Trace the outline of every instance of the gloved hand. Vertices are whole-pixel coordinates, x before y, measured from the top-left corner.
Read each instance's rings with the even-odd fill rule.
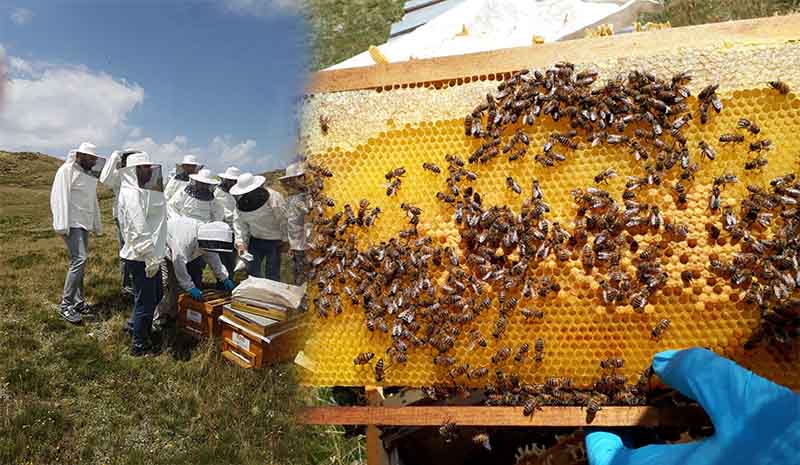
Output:
[[[698,442],[673,445],[652,445],[629,450],[615,433],[595,432],[586,436],[586,449],[590,465],[713,465],[800,464],[800,397],[788,389],[765,379],[705,349],[694,348],[680,351],[671,350],[655,354],[652,368],[663,381],[700,404],[710,416],[715,429],[714,436]]]
[[[155,277],[160,270],[161,260],[152,257],[145,260],[145,272],[147,278],[151,278]]]
[[[188,291],[190,295],[193,299],[198,301],[202,301],[202,291],[198,288],[197,287],[193,287]]]
[[[229,278],[223,281],[223,285],[225,290],[228,291],[232,291],[236,286],[235,282]]]

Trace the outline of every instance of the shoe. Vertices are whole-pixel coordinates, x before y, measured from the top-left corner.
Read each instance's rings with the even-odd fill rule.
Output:
[[[59,308],[58,313],[61,318],[72,324],[78,325],[82,323],[82,318],[80,314],[72,308]]]
[[[134,344],[131,346],[130,355],[133,357],[146,357],[154,355],[152,346],[148,345],[140,345]]]
[[[134,291],[133,288],[129,287],[124,287],[120,290],[123,295],[132,296],[134,295]]]
[[[76,309],[78,313],[85,316],[88,315],[94,315],[96,312],[96,308],[90,304],[84,303],[84,304],[80,306]]]

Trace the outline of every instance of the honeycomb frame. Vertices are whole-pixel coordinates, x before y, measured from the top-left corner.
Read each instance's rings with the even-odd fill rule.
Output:
[[[614,69],[648,69],[663,77],[688,68],[694,73],[693,93],[718,75],[724,110],[703,126],[694,120],[684,132],[691,148],[704,139],[718,151],[716,161],[701,160],[692,152],[701,167],[688,194],[688,208],[679,209],[666,189],[648,189],[638,200],[661,205],[666,220],[689,224],[689,241],[669,244],[661,264],[671,274],[666,286],[648,303],[643,314],[634,313],[630,306],[605,306],[598,295],[598,276],[586,276],[577,256],[564,267],[552,257],[536,269],[536,275],[553,275],[563,287],[556,298],[532,304],[547,314],[543,322],[527,323],[518,313],[511,318],[508,332],[498,344],[489,336],[498,309],[480,315],[473,324],[490,340],[487,349],[471,348],[465,335],[449,354],[473,367],[495,367],[488,361],[497,347],[533,343],[538,336],[546,340],[544,363],[506,361],[498,367],[518,373],[525,381],[542,383],[547,376],[570,376],[577,385],[588,386],[603,373],[597,362],[607,357],[623,357],[627,362],[621,373],[632,378],[649,365],[653,354],[664,349],[704,345],[775,381],[795,389],[800,388],[800,372],[793,362],[799,354],[782,354],[765,345],[747,353],[742,347],[758,322],[758,310],[741,302],[745,290],[735,289],[708,271],[708,257],[729,259],[738,248],[724,235],[715,242],[706,232],[708,198],[713,178],[726,170],[739,176],[741,182],[724,188],[722,202],[732,206],[745,196],[747,184],[765,185],[774,176],[796,171],[800,149],[800,102],[794,93],[784,97],[766,86],[765,80],[779,77],[792,85],[800,81],[800,46],[790,41],[690,49],[660,55],[616,56],[599,63],[576,63],[577,67],[595,66],[605,78]],[[466,158],[480,143],[463,135],[463,117],[487,91],[495,90],[496,82],[478,80],[436,90],[424,87],[383,92],[360,90],[316,95],[305,103],[303,132],[310,159],[334,172],[334,177],[327,180],[325,194],[337,201],[337,209],[365,198],[383,211],[374,228],[358,235],[361,245],[386,240],[408,225],[399,203],[408,202],[423,208],[419,229],[443,244],[458,247],[458,233],[450,208],[435,200],[435,192],[445,189],[445,174],[437,175],[421,169],[422,162],[433,162],[445,168],[444,155],[452,152]],[[529,158],[511,163],[500,157],[485,165],[470,165],[479,177],[472,185],[484,195],[484,205],[508,205],[517,212],[526,193],[519,197],[505,187],[505,176],[510,174],[527,192],[533,178],[537,178],[552,209],[547,218],[571,227],[575,208],[569,193],[571,188],[592,186],[595,174],[610,166],[622,174],[604,187],[619,201],[626,175],[642,175],[642,168],[623,150],[601,146],[579,150],[555,168],[542,168]],[[380,357],[391,340],[390,335],[366,330],[363,311],[346,306],[343,314],[323,319],[314,316],[305,353],[315,361],[315,371],[305,374],[304,383],[320,386],[357,386],[375,383],[371,366],[354,366],[352,360],[358,352],[373,351]],[[770,162],[761,172],[747,172],[742,168],[747,155],[746,145],[724,146],[716,141],[720,133],[735,131],[738,118],[753,119],[763,128],[759,138],[771,138],[777,147],[768,154]],[[407,365],[388,369],[383,385],[422,386],[447,380],[447,369],[433,366],[434,348],[410,349]],[[526,131],[533,147],[539,147],[553,130],[565,130],[565,123],[542,119]],[[408,171],[396,196],[386,197],[384,173],[401,165]],[[649,332],[660,318],[672,319],[672,326],[660,341],[652,340]],[[334,114],[329,135],[323,135],[314,124],[320,114]],[[659,239],[662,234],[634,236],[643,248]],[[695,280],[687,287],[680,279],[681,270],[695,271]],[[480,379],[464,384],[482,386]],[[630,258],[622,260],[623,267],[630,266]],[[697,108],[693,97],[688,107]]]

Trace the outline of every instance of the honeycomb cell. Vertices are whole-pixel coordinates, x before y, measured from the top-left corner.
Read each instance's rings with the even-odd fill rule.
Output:
[[[704,139],[718,151],[716,160],[697,160],[700,168],[689,188],[688,206],[679,210],[665,187],[644,189],[640,201],[657,203],[668,220],[689,225],[689,240],[670,244],[663,254],[664,269],[670,274],[668,284],[648,302],[643,313],[635,313],[629,305],[602,305],[598,281],[602,274],[586,274],[576,253],[565,263],[550,258],[535,271],[536,276],[553,276],[562,286],[557,298],[522,300],[519,304],[544,310],[544,322],[527,322],[520,316],[511,317],[506,335],[499,342],[490,336],[499,309],[493,308],[479,315],[470,327],[465,327],[451,355],[473,367],[491,366],[490,357],[500,346],[517,347],[524,342],[531,344],[539,337],[545,340],[544,362],[537,366],[530,355],[524,363],[502,362],[500,368],[518,373],[525,382],[542,382],[547,375],[570,376],[578,385],[588,386],[598,375],[598,360],[614,355],[626,358],[623,374],[632,378],[650,364],[653,353],[664,349],[702,345],[722,353],[760,374],[795,389],[800,388],[800,374],[786,355],[764,346],[748,352],[741,348],[757,324],[759,311],[742,305],[743,289],[734,288],[708,271],[709,259],[729,260],[740,248],[724,234],[716,242],[709,237],[705,224],[720,221],[707,210],[714,177],[728,171],[736,175],[740,182],[724,187],[723,203],[733,205],[746,195],[748,183],[761,185],[776,176],[797,170],[797,154],[800,150],[800,104],[793,94],[783,98],[764,88],[744,88],[722,96],[726,108],[703,125],[693,121],[685,133],[691,148]],[[436,191],[444,190],[446,174],[435,175],[420,168],[423,162],[433,162],[445,169],[445,153],[456,153],[465,159],[478,145],[463,135],[463,123],[457,119],[439,119],[377,132],[353,150],[330,150],[314,154],[313,160],[336,174],[326,184],[325,194],[334,199],[338,207],[365,199],[382,211],[374,228],[357,235],[359,246],[387,241],[409,225],[399,203],[409,202],[422,208],[420,230],[458,249],[459,232],[452,220],[453,208],[435,200]],[[592,186],[595,174],[610,166],[622,174],[603,187],[619,200],[627,175],[643,175],[626,150],[603,146],[570,152],[566,161],[549,170],[530,161],[531,156],[513,163],[499,157],[489,163],[468,166],[479,176],[472,186],[483,194],[485,205],[507,205],[518,213],[525,195],[516,196],[505,187],[505,177],[510,174],[528,192],[534,178],[540,182],[551,211],[547,219],[571,226],[576,211],[570,195],[571,188]],[[316,385],[374,385],[374,376],[371,366],[353,367],[352,358],[366,349],[386,358],[384,351],[391,342],[391,335],[366,330],[363,311],[346,303],[343,314],[326,318],[314,317],[306,354],[316,361],[316,371],[306,374],[305,382]],[[770,137],[777,145],[769,154],[769,164],[761,170],[746,171],[743,164],[749,157],[746,146],[724,146],[718,143],[719,134],[734,131],[739,118],[755,119],[763,130],[759,137]],[[433,348],[411,349],[406,364],[387,367],[384,385],[420,386],[448,380],[444,370],[433,365]],[[552,131],[564,131],[567,123],[543,121],[525,129],[533,147],[540,147]],[[388,198],[384,174],[400,165],[408,170],[396,195]],[[486,349],[473,347],[464,334],[477,327],[490,344]],[[660,340],[653,340],[649,332],[661,318],[671,319],[672,325]],[[478,86],[502,76],[491,75],[460,79],[455,85]],[[641,249],[666,239],[661,235],[634,235]],[[679,274],[688,268],[696,278],[690,285],[684,285]],[[465,380],[465,385],[482,386],[482,380]],[[631,261],[622,260],[621,267],[634,271]],[[408,89],[383,94],[428,91]],[[696,108],[696,100],[692,96],[688,107]]]

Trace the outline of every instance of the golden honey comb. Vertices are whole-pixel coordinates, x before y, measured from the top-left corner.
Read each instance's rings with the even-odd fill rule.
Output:
[[[708,347],[777,382],[798,390],[800,378],[795,361],[800,354],[783,354],[765,345],[747,353],[742,346],[758,323],[758,310],[741,302],[744,292],[708,271],[709,258],[728,260],[740,249],[724,233],[717,242],[708,237],[706,223],[720,224],[719,215],[711,215],[707,208],[712,179],[726,171],[738,175],[740,182],[723,188],[722,205],[738,206],[749,184],[767,185],[772,177],[796,171],[800,146],[800,103],[794,93],[784,96],[768,88],[764,80],[780,77],[792,82],[792,75],[774,75],[775,66],[763,60],[800,64],[800,46],[781,45],[693,51],[671,57],[674,63],[664,66],[665,56],[638,57],[625,62],[624,68],[653,69],[664,77],[689,67],[697,77],[692,84],[695,93],[715,75],[724,83],[719,93],[725,106],[721,114],[711,113],[705,126],[695,119],[683,131],[695,161],[701,165],[694,182],[689,183],[688,208],[678,210],[668,188],[675,180],[671,173],[660,187],[639,192],[638,201],[658,204],[669,221],[689,225],[689,241],[671,243],[661,258],[662,268],[670,274],[668,284],[651,298],[643,314],[634,313],[630,306],[604,306],[598,290],[599,272],[586,274],[577,255],[565,265],[551,257],[534,271],[536,276],[552,275],[562,287],[557,297],[519,304],[545,310],[545,321],[527,323],[518,312],[511,317],[508,331],[499,342],[490,336],[498,309],[483,313],[471,324],[464,326],[455,348],[448,353],[473,368],[492,365],[489,360],[499,346],[517,347],[541,337],[546,341],[544,363],[507,361],[497,366],[518,373],[524,381],[542,383],[547,376],[570,376],[577,385],[588,386],[603,374],[598,361],[612,356],[625,358],[623,374],[634,379],[658,351],[696,346]],[[476,81],[441,91],[422,89],[385,92],[361,91],[322,95],[308,103],[303,117],[306,123],[333,109],[348,108],[349,115],[335,114],[330,137],[322,137],[315,128],[304,129],[313,161],[334,171],[334,177],[326,180],[325,194],[336,201],[337,209],[365,198],[383,211],[374,227],[359,233],[360,247],[386,240],[409,226],[399,203],[408,202],[423,208],[419,229],[444,244],[459,248],[459,234],[452,218],[453,208],[435,200],[436,191],[445,190],[445,154],[454,153],[465,159],[481,142],[463,136],[463,117],[496,83]],[[527,158],[511,163],[501,156],[486,164],[468,165],[480,176],[472,185],[484,196],[484,205],[507,205],[517,212],[536,177],[552,210],[546,217],[571,230],[575,209],[569,190],[594,185],[592,178],[602,170],[613,166],[620,175],[604,187],[619,201],[626,175],[643,175],[642,168],[625,149],[612,146],[589,148],[585,142],[577,152],[567,153],[568,160],[552,168],[541,167],[531,159],[551,132],[566,130],[566,122],[555,123],[545,118],[525,129],[532,142]],[[390,335],[366,330],[363,310],[342,299],[345,306],[343,314],[322,319],[316,316],[305,352],[316,362],[315,371],[307,373],[303,381],[315,385],[355,386],[375,383],[372,365],[392,342]],[[422,386],[448,380],[447,369],[433,365],[434,348],[409,348],[407,364],[387,368],[383,385]],[[719,134],[736,131],[738,118],[748,118],[761,126],[759,137],[747,136],[747,141],[770,137],[776,147],[768,153],[769,164],[761,171],[744,171],[748,144],[724,145],[718,142]],[[407,171],[397,195],[387,198],[385,172],[402,165]],[[673,323],[659,342],[651,338],[650,331],[661,318],[669,318]],[[466,334],[475,326],[489,341],[488,348],[472,347]],[[696,146],[703,139],[718,151],[716,161],[702,160]],[[372,364],[355,367],[352,359],[363,350],[377,353]],[[635,235],[641,249],[662,239],[663,235]],[[524,188],[521,196],[513,195],[504,182],[509,174]],[[689,286],[680,281],[680,272],[688,269],[695,272],[696,278]],[[434,162],[444,170],[439,176],[421,168],[424,162]],[[619,70],[620,62],[612,60],[599,64],[600,71]],[[482,387],[486,380],[474,380],[465,384]],[[621,262],[630,271],[630,253]],[[693,97],[688,103],[692,110],[698,107]],[[748,62],[740,73],[735,66]]]

